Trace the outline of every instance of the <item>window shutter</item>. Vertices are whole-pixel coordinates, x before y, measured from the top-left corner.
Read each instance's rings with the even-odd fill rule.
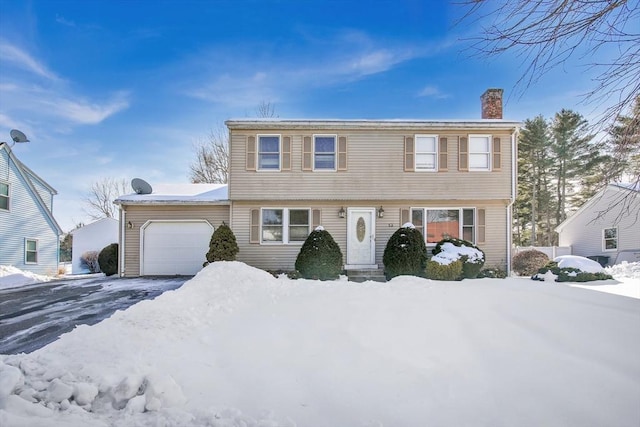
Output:
[[[256,140],[255,136],[250,136],[247,138],[246,153],[246,170],[255,171],[256,169]]]
[[[340,136],[338,139],[338,168],[337,166],[338,171],[347,171],[347,138],[344,136]]]
[[[260,209],[251,209],[250,214],[250,243],[260,243]]]
[[[284,136],[282,140],[282,166],[281,170],[285,170],[287,171],[291,170],[291,136]]]
[[[485,225],[486,217],[485,219],[486,214],[486,210],[482,208],[483,209],[477,209],[477,243],[485,243],[486,236]]]
[[[404,171],[414,171],[415,167],[414,165],[415,163],[414,141],[413,137],[405,137],[404,152]]]
[[[303,144],[302,167],[302,171],[310,171],[313,169],[312,158],[312,138],[309,136],[303,136]]]
[[[440,137],[439,140],[439,154],[438,171],[448,171],[448,141],[446,137]]]
[[[493,147],[493,154],[492,152],[493,158],[492,157],[493,164],[493,171],[501,171],[501,139],[498,137],[494,137],[493,140],[493,144],[492,149]]]
[[[400,218],[401,222],[400,227],[405,224],[409,222],[410,222],[410,213],[409,209],[400,208]]]
[[[468,150],[468,137],[460,137],[459,142],[459,171],[469,171],[468,163],[468,159],[469,155]]]
[[[312,212],[312,230],[314,230],[319,226],[321,225],[321,210],[319,209],[313,209]]]

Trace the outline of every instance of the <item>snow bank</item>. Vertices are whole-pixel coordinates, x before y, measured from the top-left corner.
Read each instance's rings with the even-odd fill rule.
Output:
[[[403,275],[387,283],[323,282],[272,277],[267,273],[236,262],[214,262],[178,290],[167,292],[151,301],[144,301],[94,326],[81,326],[50,345],[29,355],[0,356],[0,425],[7,426],[270,426],[423,426],[466,425],[481,426],[600,425],[637,426],[640,419],[640,343],[637,326],[640,322],[640,300],[520,279],[487,279],[458,282],[437,282]]]
[[[53,278],[48,276],[40,275],[18,269],[18,268],[11,266],[0,265],[0,289],[3,289],[32,284],[40,282],[44,282],[52,280]]]
[[[595,273],[604,272],[604,268],[597,262],[587,258],[579,256],[571,255],[564,255],[556,257],[553,261],[557,263],[559,268],[575,268],[588,273]]]

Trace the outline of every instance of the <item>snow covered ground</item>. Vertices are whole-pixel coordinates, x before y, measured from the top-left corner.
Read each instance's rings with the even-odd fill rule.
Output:
[[[23,271],[15,267],[11,266],[0,265],[0,289],[6,289],[14,287],[49,281],[55,279],[50,276],[39,275],[34,273]]]
[[[275,279],[267,273],[239,263],[214,262],[178,290],[169,291],[151,301],[143,301],[93,326],[80,326],[57,341],[28,355],[0,356],[0,426],[219,426],[379,426],[640,426],[640,299],[590,291],[603,286],[618,287],[617,280],[583,289],[556,283],[537,282],[520,278],[467,280],[460,282],[440,282],[401,276],[387,283]],[[621,285],[640,288],[640,276],[634,276],[634,265],[628,265],[620,275],[630,274]]]

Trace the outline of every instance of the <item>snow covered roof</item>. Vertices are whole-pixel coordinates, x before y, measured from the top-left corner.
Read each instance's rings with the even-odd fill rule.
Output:
[[[633,183],[614,183],[610,184],[610,185],[621,188],[622,189],[640,192],[640,181],[637,181]]]
[[[113,202],[116,204],[226,204],[229,202],[228,197],[228,184],[205,184],[201,183],[195,184],[162,184],[152,185],[153,190],[151,194],[140,194],[134,193],[120,196]]]

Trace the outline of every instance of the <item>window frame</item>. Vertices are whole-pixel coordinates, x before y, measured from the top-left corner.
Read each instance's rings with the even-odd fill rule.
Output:
[[[413,143],[414,145],[414,172],[439,172],[439,134],[415,134]],[[425,152],[421,151],[418,151],[418,138],[434,138],[434,151]],[[426,168],[418,167],[418,157],[421,155],[432,155],[434,160],[434,164],[433,168]]]
[[[6,185],[7,189],[7,194],[5,195],[0,193],[0,198],[2,198],[6,199],[6,203],[7,207],[5,208],[4,208],[0,206],[0,211],[10,211],[11,205],[11,187],[10,183],[4,181],[0,181],[0,185]]]
[[[602,229],[602,250],[605,252],[613,252],[618,251],[619,243],[619,238],[618,227],[608,227]],[[606,231],[609,230],[615,230],[615,237],[613,238],[607,238],[606,235]],[[606,244],[608,240],[610,241],[614,241],[615,243],[615,248],[610,248],[608,249]]]
[[[338,154],[338,134],[312,134],[312,170],[315,172],[337,172]],[[316,155],[318,154],[316,151],[316,138],[329,137],[333,138],[333,168],[318,168],[316,165]],[[325,154],[330,154],[328,153],[322,153]]]
[[[409,208],[409,213],[411,222],[414,223],[414,212],[421,212],[422,225],[415,227],[422,232],[426,247],[435,247],[438,242],[428,242],[428,219],[427,211],[452,211],[457,210],[458,212],[459,223],[458,228],[458,236],[452,236],[452,237],[469,241],[475,245],[478,240],[478,219],[477,217],[479,208],[466,206],[459,207],[413,207]],[[464,215],[465,211],[472,211],[473,224],[466,224],[464,220]],[[471,229],[472,239],[470,240],[464,238],[464,229]]]
[[[24,240],[24,262],[25,264],[34,265],[38,264],[39,244],[38,239],[26,238]],[[29,242],[34,242],[35,244],[35,250],[31,251],[29,250],[28,245]],[[35,261],[29,261],[28,258],[28,254],[30,253],[34,253],[35,255]]]
[[[280,172],[282,169],[282,134],[257,134],[256,137],[256,171],[265,172]],[[262,137],[278,137],[278,168],[265,168],[261,167],[261,154],[276,154],[273,152],[262,152],[260,143]]]
[[[306,241],[306,237],[310,234],[313,220],[312,217],[312,209],[307,207],[262,207],[260,210],[260,227],[259,231],[260,243],[262,245],[301,245]],[[264,210],[269,210],[282,211],[282,240],[280,241],[265,240],[263,237],[264,217]],[[301,226],[299,225],[291,225],[291,216],[290,218],[291,211],[307,211],[307,234],[303,240],[291,240],[291,226]]]
[[[492,171],[492,159],[493,151],[492,146],[493,142],[492,135],[488,134],[468,134],[467,139],[468,171],[481,171],[483,172]],[[478,152],[472,149],[472,138],[485,138],[487,142],[486,146],[488,151]],[[486,157],[487,161],[487,166],[479,168],[480,167],[472,167],[472,160],[473,156],[477,156],[482,155]]]

